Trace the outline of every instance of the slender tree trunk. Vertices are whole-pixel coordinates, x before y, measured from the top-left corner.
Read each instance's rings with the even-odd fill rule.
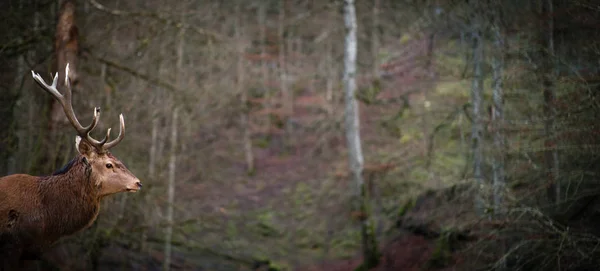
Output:
[[[502,215],[504,211],[502,206],[505,187],[505,170],[504,166],[505,160],[505,148],[504,125],[504,103],[503,82],[504,60],[504,37],[498,22],[494,28],[495,40],[494,44],[497,52],[493,55],[492,65],[493,71],[492,120],[494,129],[494,146],[495,148],[493,166],[494,210],[496,215]]]
[[[168,203],[167,209],[166,220],[167,224],[165,234],[165,247],[164,251],[165,259],[163,265],[163,270],[170,270],[171,264],[172,243],[173,225],[174,221],[173,219],[173,215],[175,192],[175,180],[177,153],[177,128],[178,114],[179,108],[175,107],[172,114],[172,118],[171,139],[170,144],[171,144],[169,164],[169,171],[168,182],[169,182],[167,195],[168,197],[167,201]]]
[[[422,117],[423,125],[423,130],[424,138],[423,136],[424,144],[424,154],[427,158],[426,167],[428,171],[431,165],[432,158],[433,154],[433,138],[431,135],[431,122],[429,116],[430,104],[429,97],[429,93],[435,86],[435,72],[433,68],[433,54],[435,37],[435,33],[431,32],[428,36],[427,40],[427,44],[425,64],[425,72],[427,77],[429,81],[424,83],[423,92],[424,101],[423,108],[424,112]]]
[[[546,149],[545,154],[545,161],[548,174],[548,187],[547,192],[549,200],[558,204],[561,200],[561,192],[559,180],[559,168],[558,151],[556,147],[557,143],[555,137],[556,133],[555,120],[557,114],[555,106],[555,92],[553,80],[555,76],[554,71],[554,37],[553,33],[554,29],[554,23],[552,15],[553,11],[553,0],[542,0],[542,15],[549,18],[543,21],[542,33],[541,37],[542,43],[541,47],[542,69],[544,105],[544,113],[546,120],[544,124],[544,128],[546,136],[545,145]]]
[[[101,72],[100,77],[103,84],[102,87],[103,90],[107,89],[106,87],[108,86],[107,81],[107,66],[104,62],[102,65],[101,63]],[[106,94],[105,99],[106,108],[109,110],[111,109],[112,99],[112,91],[110,90],[108,90],[104,93]]]
[[[373,61],[372,74],[373,79],[378,78],[379,70],[379,49],[380,45],[379,38],[380,40],[379,33],[379,22],[380,0],[373,0],[372,17],[372,36],[371,40],[372,60]]]
[[[483,158],[483,134],[482,111],[483,81],[483,73],[482,69],[483,55],[483,41],[479,23],[475,23],[472,33],[473,45],[473,77],[471,95],[472,110],[473,118],[471,140],[473,171],[473,177],[478,188],[475,203],[476,212],[483,217],[485,211],[483,190],[485,186],[482,170]]]
[[[264,117],[265,125],[267,136],[270,135],[271,124],[271,116],[276,112],[271,112],[272,106],[271,98],[270,94],[269,73],[267,58],[267,33],[266,12],[268,3],[264,2],[260,2],[258,9],[258,13],[259,37],[260,41],[261,63],[261,77],[263,88],[263,105],[267,113]]]
[[[364,262],[363,267],[367,270],[377,265],[379,260],[379,253],[370,208],[368,190],[362,177],[364,160],[362,152],[360,136],[359,106],[355,97],[356,87],[356,68],[357,46],[356,34],[357,26],[354,0],[345,0],[344,11],[344,20],[346,29],[344,61],[344,77],[345,99],[346,106],[345,111],[346,141],[347,140],[349,156],[349,167],[352,179],[355,184],[354,207],[356,211],[360,213],[361,233],[362,237]]]
[[[287,72],[286,65],[287,65],[285,57],[286,53],[286,39],[284,35],[285,21],[285,8],[286,0],[279,0],[279,16],[278,29],[279,51],[278,58],[279,64],[280,82],[280,86],[282,94],[282,105],[284,114],[283,119],[285,122],[286,139],[287,137],[289,139],[292,134],[291,116],[293,115],[293,98],[292,94],[289,89],[287,79]]]
[[[235,32],[235,38],[237,46],[236,50],[238,54],[237,63],[237,90],[241,97],[242,111],[240,115],[240,120],[243,131],[242,138],[242,142],[244,151],[247,170],[247,174],[254,174],[255,170],[254,161],[254,156],[251,139],[251,131],[249,115],[248,100],[248,93],[245,84],[245,62],[244,58],[245,48],[244,43],[242,40],[242,25],[240,21],[242,16],[241,9],[242,0],[240,0],[236,3]]]
[[[151,142],[149,154],[148,171],[148,175],[150,178],[154,178],[156,173],[156,165],[158,138],[158,130],[159,120],[157,116],[158,115],[155,111],[152,118]],[[147,229],[143,228],[141,233],[140,242],[140,252],[144,253],[147,252]],[[144,217],[144,221],[148,220]],[[145,217],[147,215],[141,214]],[[145,196],[145,200],[147,200]]]
[[[173,209],[175,202],[176,168],[178,141],[178,127],[179,105],[178,107],[175,97],[173,100],[173,106],[171,136],[171,144],[169,164],[167,211],[167,226],[165,236],[165,261],[163,264],[163,270],[170,270],[171,262],[173,228],[174,218]],[[185,28],[181,27],[179,30],[178,37],[179,39],[177,51],[176,70],[176,84],[179,88],[183,87],[182,77],[183,69],[183,65],[185,42]],[[184,14],[182,11],[181,20],[183,24],[184,21]]]
[[[372,8],[371,42],[372,66],[372,87],[380,88],[379,69],[379,54],[380,44],[379,27],[380,5],[380,0],[374,0]],[[372,174],[372,176],[366,180],[371,188],[374,200],[375,210],[373,213],[374,226],[376,229],[376,236],[381,236],[384,230],[384,226],[383,203],[379,187],[376,181],[376,174]]]
[[[334,106],[334,85],[337,78],[337,74],[335,69],[335,65],[333,59],[333,41],[330,39],[327,43],[326,62],[327,62],[326,66],[327,71],[326,72],[327,76],[326,81],[326,93],[327,109],[328,115],[332,115]]]

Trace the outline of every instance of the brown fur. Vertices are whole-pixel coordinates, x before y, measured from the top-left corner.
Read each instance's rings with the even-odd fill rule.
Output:
[[[141,185],[136,177],[116,158],[107,152],[99,153],[82,140],[78,147],[80,154],[68,165],[62,170],[53,175],[40,177],[23,174],[16,174],[0,178],[0,263],[0,270],[11,270],[15,268],[24,260],[37,258],[47,248],[64,236],[70,235],[88,227],[94,222],[98,214],[101,199],[107,195],[129,191],[137,191]],[[106,167],[107,162],[113,164],[111,168]]]

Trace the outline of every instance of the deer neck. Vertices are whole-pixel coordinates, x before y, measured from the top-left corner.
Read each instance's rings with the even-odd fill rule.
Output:
[[[72,234],[91,225],[98,215],[100,200],[98,194],[98,190],[95,186],[95,180],[92,179],[91,168],[85,157],[78,155],[70,164],[68,169],[64,170],[61,174],[49,176],[40,182],[40,192],[42,200],[43,209],[45,210],[44,219],[44,232],[49,236],[55,237],[56,241],[60,236]]]

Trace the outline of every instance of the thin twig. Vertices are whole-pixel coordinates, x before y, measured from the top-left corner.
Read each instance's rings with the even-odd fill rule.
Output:
[[[180,21],[174,20],[164,15],[159,13],[149,12],[131,12],[109,8],[99,3],[95,0],[89,0],[90,3],[97,9],[115,16],[141,17],[145,17],[154,19],[175,27],[187,29],[201,35],[207,36],[215,40],[220,41],[228,39],[227,37],[215,32],[208,30],[200,28],[194,26]]]

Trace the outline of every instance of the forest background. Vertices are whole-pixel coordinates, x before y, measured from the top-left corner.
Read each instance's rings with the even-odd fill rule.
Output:
[[[379,270],[586,270],[599,266],[600,204],[598,197],[600,113],[600,7],[593,0],[413,1],[409,0],[335,1],[291,0],[229,1],[11,0],[0,2],[0,119],[0,175],[23,173],[47,176],[74,157],[74,133],[56,103],[33,83],[31,69],[48,79],[50,73],[62,73],[67,62],[71,64],[75,109],[84,123],[90,119],[93,106],[101,106],[104,116],[96,131],[116,126],[119,112],[126,116],[127,133],[124,141],[112,151],[145,184],[141,193],[117,195],[103,200],[101,214],[91,228],[59,242],[32,270],[353,270],[357,268]],[[356,74],[349,68],[353,28],[356,32]],[[360,122],[360,131],[350,129],[352,121]],[[349,138],[359,139],[358,150],[350,144]]]

